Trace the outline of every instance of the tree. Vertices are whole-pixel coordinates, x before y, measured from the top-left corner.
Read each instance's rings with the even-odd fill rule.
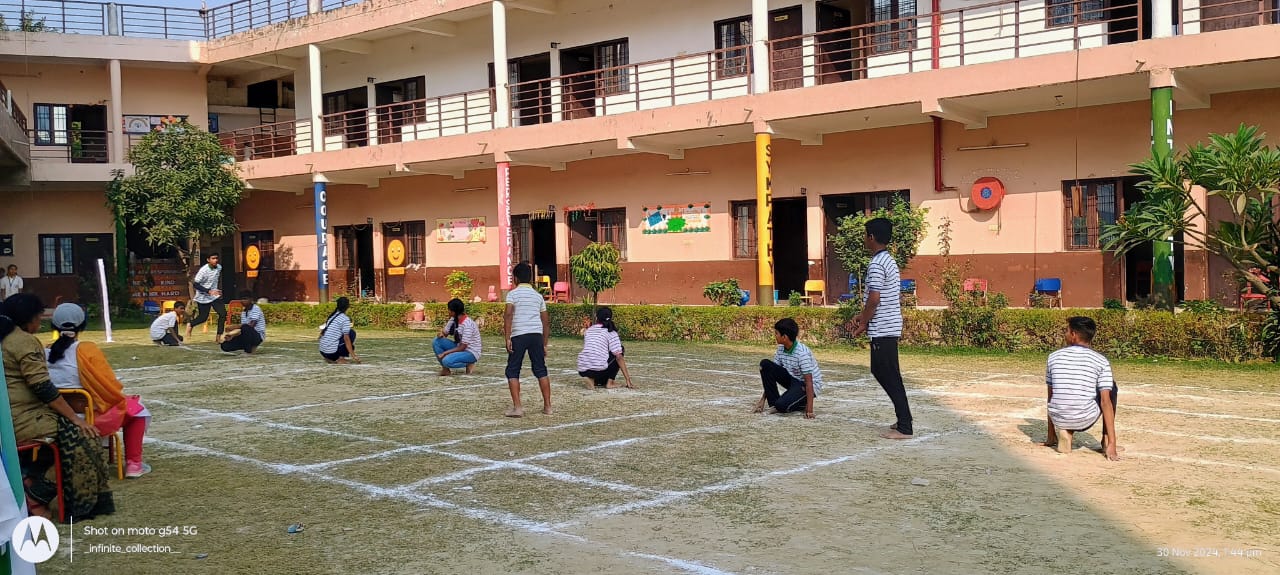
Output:
[[[183,121],[146,134],[129,152],[129,160],[135,167],[135,175],[117,179],[107,190],[108,205],[128,223],[141,226],[145,230],[147,241],[154,246],[171,246],[177,250],[185,266],[191,267],[193,251],[198,263],[200,237],[219,237],[233,233],[237,227],[231,213],[243,196],[244,184],[237,173],[233,158],[221,145],[217,137]]]
[[[1256,126],[1241,125],[1236,133],[1211,135],[1209,145],[1198,143],[1179,155],[1154,155],[1142,163],[1131,165],[1132,172],[1145,178],[1139,185],[1145,196],[1128,209],[1116,224],[1104,227],[1101,237],[1103,248],[1120,255],[1149,242],[1181,237],[1180,242],[1222,257],[1232,266],[1241,282],[1266,295],[1274,308],[1280,308],[1280,292],[1275,283],[1280,275],[1280,146],[1269,148]],[[1227,215],[1226,220],[1209,217],[1214,199],[1219,197]],[[1193,191],[1196,186],[1206,191],[1202,202]],[[1203,217],[1203,226],[1196,224]]]
[[[872,219],[882,217],[890,219],[894,225],[893,234],[888,249],[900,268],[905,269],[910,261],[916,256],[919,246],[927,232],[926,216],[928,208],[914,207],[908,202],[896,197],[888,209],[882,208],[867,214],[857,214],[840,218],[836,232],[829,237],[834,246],[837,258],[845,269],[858,278],[863,278],[872,254],[867,252],[864,243],[866,236],[866,223]]]
[[[620,252],[612,243],[591,243],[580,252],[570,258],[570,269],[573,277],[581,287],[592,293],[591,300],[593,306],[597,305],[599,292],[611,289],[617,286],[621,279]]]
[[[47,24],[45,17],[37,17],[33,10],[25,10],[20,13],[20,20],[17,30],[24,32],[58,32],[58,29]],[[8,31],[9,29],[2,14],[0,16],[0,31]]]

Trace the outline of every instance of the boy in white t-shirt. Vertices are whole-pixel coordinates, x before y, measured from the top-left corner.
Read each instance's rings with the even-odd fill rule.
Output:
[[[185,302],[176,302],[172,311],[160,315],[150,326],[150,336],[154,343],[165,346],[180,346],[184,340],[179,333],[178,326],[182,323],[186,307]]]
[[[504,330],[507,350],[509,354],[506,371],[513,406],[504,414],[508,417],[523,417],[523,411],[521,402],[519,377],[526,352],[529,357],[533,374],[538,380],[544,405],[543,414],[552,415],[549,377],[545,362],[549,332],[549,317],[544,297],[531,285],[532,269],[528,263],[520,263],[514,267],[513,274],[519,285],[507,295],[504,317]]]
[[[24,285],[23,278],[18,275],[18,267],[11,263],[7,268],[6,274],[0,278],[0,303],[9,297],[22,292]]]
[[[1119,459],[1115,423],[1117,391],[1111,367],[1107,359],[1091,347],[1097,328],[1096,323],[1089,317],[1070,317],[1066,334],[1067,346],[1049,355],[1046,370],[1046,382],[1048,389],[1047,446],[1057,448],[1059,453],[1070,453],[1075,433],[1088,430],[1101,420],[1103,424],[1101,444],[1103,453],[1108,459],[1114,461]]]

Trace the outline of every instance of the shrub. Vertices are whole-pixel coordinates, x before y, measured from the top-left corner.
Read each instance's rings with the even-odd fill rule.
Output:
[[[1124,302],[1118,299],[1108,298],[1103,300],[1103,309],[1110,310],[1125,310],[1126,308]]]
[[[1211,300],[1188,300],[1182,303],[1183,310],[1189,313],[1205,315],[1214,315],[1223,313],[1227,310],[1219,302]]]
[[[613,244],[606,242],[588,244],[582,251],[570,258],[570,269],[573,277],[581,287],[591,293],[591,304],[598,304],[598,293],[617,287],[621,280],[620,252]]]
[[[788,297],[789,307],[799,307],[803,305],[804,301],[804,296],[800,293],[794,290],[790,292]]]
[[[829,237],[833,245],[837,258],[844,268],[859,278],[863,278],[872,254],[867,253],[864,243],[866,236],[865,224],[872,219],[883,217],[893,220],[894,228],[888,250],[897,262],[900,269],[905,269],[910,261],[915,257],[920,243],[926,234],[928,208],[914,207],[908,202],[896,197],[889,209],[882,208],[869,214],[858,214],[840,218],[836,232]]]
[[[459,270],[455,270],[447,275],[445,281],[445,286],[451,297],[467,302],[471,301],[474,285],[474,281],[468,273]]]
[[[715,305],[724,306],[737,306],[741,301],[742,295],[742,291],[736,278],[731,278],[721,281],[708,283],[704,288],[703,295]]]

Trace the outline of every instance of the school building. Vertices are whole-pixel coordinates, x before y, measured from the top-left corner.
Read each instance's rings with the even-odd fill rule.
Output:
[[[931,232],[903,277],[917,279],[921,304],[942,303],[925,280],[938,259],[937,224],[951,220],[951,255],[972,262],[972,274],[1020,305],[1038,278],[1060,278],[1066,306],[1100,306],[1106,298],[1137,300],[1151,292],[1153,253],[1113,257],[1098,248],[1098,231],[1142,196],[1127,168],[1161,146],[1183,147],[1246,122],[1280,137],[1280,5],[1268,0],[832,0],[248,0],[201,10],[50,0],[37,3],[0,2],[0,242],[0,264],[18,264],[29,288],[45,296],[74,297],[95,261],[163,261],[168,255],[146,247],[142,231],[117,225],[102,193],[141,134],[180,117],[216,133],[235,156],[249,191],[235,214],[241,232],[205,247],[222,253],[230,282],[273,299],[311,301],[353,292],[387,300],[445,300],[444,276],[461,269],[476,279],[476,296],[509,287],[508,266],[526,260],[554,282],[570,282],[568,259],[592,241],[614,242],[624,255],[622,284],[601,301],[636,303],[701,303],[704,284],[734,276],[758,300],[802,290],[807,279],[824,279],[827,302],[848,291],[848,278],[827,238],[838,218],[903,199],[928,209]],[[1215,298],[1234,305],[1238,291],[1224,263],[1191,246],[1174,252],[1177,291],[1186,299]]]

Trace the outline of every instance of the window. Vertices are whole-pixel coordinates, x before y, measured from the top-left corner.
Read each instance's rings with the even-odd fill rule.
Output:
[[[512,246],[513,250],[513,263],[517,264],[526,261],[532,261],[531,242],[530,215],[512,216],[511,221]]]
[[[334,227],[334,237],[335,241],[334,245],[336,269],[353,269],[355,265],[356,232],[351,226]]]
[[[1060,26],[1069,26],[1081,23],[1106,21],[1106,0],[1048,0],[1046,7],[1048,14],[1049,26],[1053,27]]]
[[[601,243],[611,243],[619,250],[622,260],[626,260],[626,230],[626,208],[617,208],[598,211],[598,238]]]
[[[1116,223],[1119,213],[1119,198],[1117,192],[1120,188],[1118,180],[1103,180],[1102,181],[1068,182],[1064,187],[1065,247],[1069,250],[1084,250],[1097,249],[1099,245],[1099,233],[1102,226]]]
[[[751,20],[749,16],[715,22],[715,37],[717,78],[722,79],[749,75],[749,58],[752,33]]]
[[[874,27],[871,43],[873,54],[881,54],[914,49],[916,4],[914,0],[873,0],[873,22],[877,23]]]
[[[274,270],[274,235],[273,231],[253,231],[242,233],[241,245],[246,254],[249,246],[256,246],[259,252],[260,262],[256,270]],[[252,269],[247,263],[243,266],[246,271]]]
[[[862,194],[864,200],[863,209],[864,213],[869,214],[877,210],[891,208],[894,202],[895,198],[900,199],[905,202],[910,202],[910,194],[909,190],[900,190],[896,191],[891,191]]]
[[[734,258],[753,258],[757,257],[756,208],[756,201],[739,201],[730,203],[733,230]]]
[[[628,63],[628,41],[624,40],[601,44],[595,47],[595,62],[598,69],[603,70],[600,74],[600,85],[603,96],[629,92],[629,69],[625,67]]]
[[[34,110],[35,124],[36,128],[34,141],[35,145],[68,145],[68,126],[69,106],[61,104],[34,104]]]
[[[425,251],[426,239],[426,221],[411,221],[403,223],[406,239],[407,258],[406,259],[407,264],[426,265]]]
[[[75,273],[74,264],[73,235],[39,235],[41,271],[41,276],[66,275],[71,275]]]

